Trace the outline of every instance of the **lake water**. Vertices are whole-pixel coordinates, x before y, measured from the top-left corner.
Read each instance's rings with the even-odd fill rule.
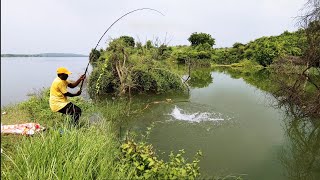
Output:
[[[57,75],[56,73],[56,69],[61,66],[67,67],[72,73],[68,79],[71,80],[77,80],[80,75],[84,73],[86,66],[88,62],[88,57],[22,57],[13,57],[7,58],[1,57],[1,106],[12,104],[29,99],[28,98],[28,94],[36,92],[44,88],[50,87],[53,80]],[[72,92],[77,90],[73,89]]]
[[[153,122],[155,125],[150,136],[150,142],[159,150],[165,152],[169,152],[173,150],[177,153],[179,149],[186,149],[188,157],[192,157],[197,150],[202,150],[204,156],[200,163],[200,167],[205,174],[237,175],[244,174],[243,178],[252,179],[283,179],[283,170],[277,156],[280,149],[284,141],[284,133],[281,125],[283,117],[282,112],[270,107],[269,100],[270,96],[254,87],[247,84],[241,79],[233,79],[228,74],[213,72],[211,74],[213,82],[206,87],[200,88],[193,88],[190,93],[189,102],[155,104],[142,115],[138,116],[129,126],[136,131],[143,131],[145,127],[150,126]]]
[[[319,124],[306,121],[293,120],[286,117],[284,111],[275,108],[270,105],[274,100],[271,95],[249,84],[242,78],[236,78],[227,72],[211,70],[197,72],[199,79],[191,81],[191,87],[190,94],[182,97],[176,96],[142,96],[141,101],[151,103],[149,107],[140,114],[129,117],[129,121],[123,124],[132,131],[141,134],[154,123],[149,139],[162,158],[166,158],[171,151],[176,152],[181,149],[185,149],[187,158],[191,159],[197,150],[201,150],[204,155],[200,162],[201,173],[205,175],[240,176],[246,179],[264,179],[268,180],[295,179],[320,179],[320,135]],[[19,102],[28,99],[27,94],[37,89],[50,86],[52,81],[56,76],[56,68],[63,65],[73,72],[69,79],[76,79],[83,73],[88,61],[88,57],[72,58],[38,58],[1,58],[1,106]],[[251,76],[251,80],[257,76]],[[166,102],[170,98],[172,102]]]

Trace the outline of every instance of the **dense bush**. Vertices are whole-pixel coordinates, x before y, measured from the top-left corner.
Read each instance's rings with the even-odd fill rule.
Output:
[[[273,61],[284,56],[289,56],[287,55],[296,56],[302,56],[302,50],[306,45],[306,38],[301,30],[296,32],[291,33],[287,31],[280,35],[279,36],[263,37],[256,40],[248,43],[244,52],[244,58],[245,58],[257,61],[260,65],[267,66],[273,63]]]
[[[182,51],[179,51],[175,53],[175,57],[177,61],[179,64],[183,64],[190,59],[191,59],[191,57],[190,53]]]
[[[103,53],[102,61],[94,67],[89,80],[89,93],[91,97],[102,96],[111,93],[122,96],[128,94],[145,92],[160,93],[164,93],[172,91],[178,92],[182,92],[186,90],[186,88],[181,79],[178,75],[172,72],[169,68],[157,61],[159,57],[170,56],[165,53],[171,53],[171,49],[164,45],[159,47],[155,47],[148,41],[145,47],[140,45],[136,48],[130,47],[120,38],[110,42],[109,47]]]
[[[188,40],[191,42],[191,46],[188,48],[182,46],[178,46],[174,49],[172,57],[177,60],[178,63],[184,63],[188,59],[210,59],[213,63],[222,64],[226,64],[239,63],[241,60],[246,59],[257,62],[263,66],[268,66],[274,62],[275,60],[285,56],[302,56],[306,50],[306,37],[303,30],[299,30],[295,32],[290,32],[286,31],[282,34],[278,36],[262,37],[248,43],[244,44],[238,42],[234,43],[232,47],[226,48],[220,48],[212,49],[212,45],[208,42],[209,36],[204,35],[201,33],[193,33]]]
[[[92,66],[95,67],[97,62],[101,55],[102,50],[103,51],[102,49],[99,51],[95,49],[92,49],[89,55],[89,61]]]
[[[153,149],[152,145],[144,143],[136,143],[132,141],[128,141],[121,145],[121,149],[122,155],[121,161],[125,164],[134,168],[133,172],[134,178],[141,179],[195,179],[200,176],[199,167],[199,159],[202,154],[201,151],[197,153],[194,159],[191,163],[188,163],[183,156],[185,150],[180,150],[178,154],[175,155],[171,152],[169,156],[169,161],[165,162],[157,157]]]

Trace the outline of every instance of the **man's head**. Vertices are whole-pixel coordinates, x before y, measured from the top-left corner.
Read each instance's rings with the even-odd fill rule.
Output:
[[[63,67],[59,67],[57,70],[57,74],[60,79],[65,80],[67,79],[69,74],[71,74],[71,73],[67,68]]]

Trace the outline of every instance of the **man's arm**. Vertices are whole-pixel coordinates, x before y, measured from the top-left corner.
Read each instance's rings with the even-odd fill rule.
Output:
[[[81,90],[78,91],[78,92],[74,94],[69,92],[65,93],[64,96],[72,97],[77,96],[79,96],[81,94]]]
[[[73,88],[78,86],[80,82],[84,80],[86,77],[86,75],[84,74],[82,75],[81,75],[77,81],[73,83],[70,83],[69,82],[68,87]],[[70,95],[69,97],[71,97]]]

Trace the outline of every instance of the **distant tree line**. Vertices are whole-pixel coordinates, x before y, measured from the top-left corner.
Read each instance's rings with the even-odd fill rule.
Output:
[[[211,63],[222,64],[226,65],[234,63],[238,63],[244,60],[248,60],[255,64],[258,64],[266,67],[278,60],[286,56],[293,57],[302,57],[305,53],[307,49],[307,42],[306,29],[302,28],[295,32],[290,32],[286,31],[279,35],[278,36],[262,37],[244,44],[238,42],[234,43],[232,47],[220,48],[212,48],[215,44],[215,39],[210,34],[199,32],[201,33],[196,32],[192,33],[188,39],[190,46],[185,45],[183,46],[168,46],[167,44],[155,43],[149,40],[143,46],[141,42],[135,42],[134,38],[129,36],[122,36],[118,39],[122,39],[126,43],[128,47],[136,48],[141,52],[148,50],[153,51],[152,56],[159,60],[170,59],[177,61],[179,63],[185,63],[189,61],[206,64],[210,66]],[[92,58],[98,58],[100,50],[91,51]],[[300,63],[296,58],[294,63]],[[96,61],[97,59],[92,60]]]

